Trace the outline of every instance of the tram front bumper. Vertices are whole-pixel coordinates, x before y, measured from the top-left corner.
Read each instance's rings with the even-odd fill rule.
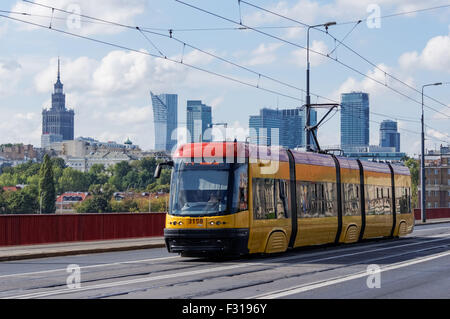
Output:
[[[216,254],[221,255],[239,255],[248,254],[248,249],[249,229],[243,228],[215,229],[204,229],[200,230],[184,229],[168,229],[164,229],[164,234],[166,246],[169,252],[180,253],[186,255],[212,255]]]

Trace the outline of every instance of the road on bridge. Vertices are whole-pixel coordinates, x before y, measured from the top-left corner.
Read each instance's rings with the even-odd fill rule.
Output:
[[[10,299],[90,298],[149,298],[154,299],[183,298],[196,299],[205,298],[222,299],[327,298],[450,298],[450,223],[417,226],[413,234],[401,239],[370,241],[356,244],[292,250],[286,253],[272,256],[254,256],[236,259],[212,260],[197,258],[183,258],[166,252],[165,248],[25,260],[0,263],[0,298]]]

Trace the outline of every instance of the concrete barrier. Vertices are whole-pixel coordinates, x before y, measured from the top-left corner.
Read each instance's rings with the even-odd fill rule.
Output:
[[[120,239],[162,236],[165,223],[165,213],[100,213],[96,214],[32,215],[0,215],[0,246],[27,245],[66,242]]]

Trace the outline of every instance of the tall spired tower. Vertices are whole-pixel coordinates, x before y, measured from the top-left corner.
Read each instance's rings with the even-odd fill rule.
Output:
[[[60,61],[58,57],[58,65],[57,80],[54,86],[54,92],[52,95],[52,105],[50,109],[44,109],[42,113],[43,117],[42,126],[42,148],[53,142],[64,140],[74,140],[74,111],[66,109],[65,100],[65,95],[63,92],[63,85],[60,79]]]

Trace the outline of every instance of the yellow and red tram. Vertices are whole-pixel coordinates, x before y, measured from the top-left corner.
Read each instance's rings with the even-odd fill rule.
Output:
[[[411,210],[411,181],[409,169],[405,166],[356,160],[338,156],[232,142],[217,143],[191,143],[179,147],[173,155],[169,211],[166,218],[165,239],[168,251],[185,255],[220,254],[279,253],[295,247],[333,243],[351,243],[370,238],[404,236],[413,231],[414,222]]]

